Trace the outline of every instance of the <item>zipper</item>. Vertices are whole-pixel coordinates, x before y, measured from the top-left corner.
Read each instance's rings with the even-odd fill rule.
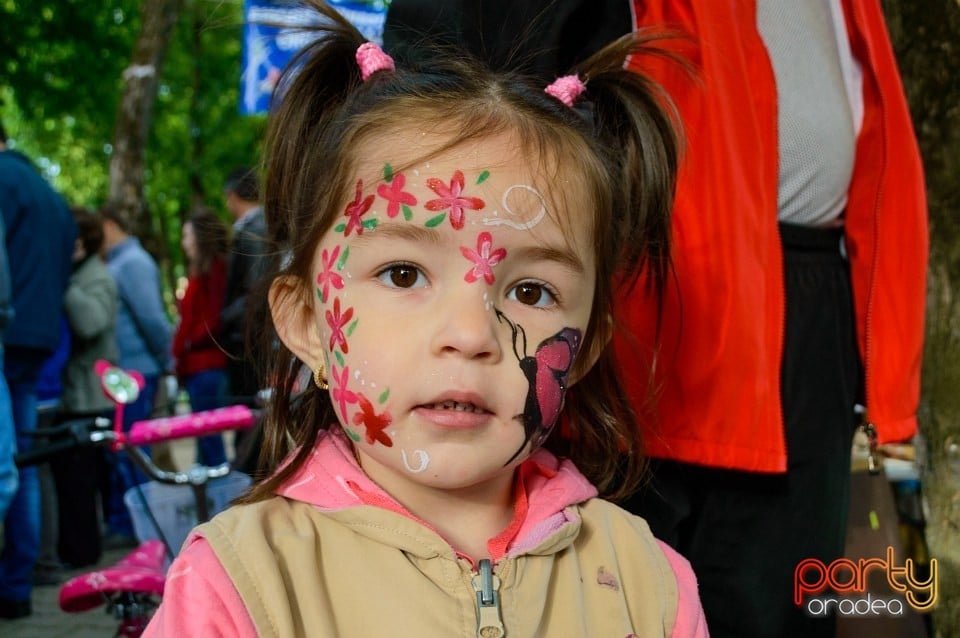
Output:
[[[488,559],[479,560],[478,573],[472,577],[471,583],[477,595],[478,615],[477,638],[500,638],[505,636],[505,630],[501,619],[500,610],[499,589],[501,582],[499,577],[493,573],[492,562]]]

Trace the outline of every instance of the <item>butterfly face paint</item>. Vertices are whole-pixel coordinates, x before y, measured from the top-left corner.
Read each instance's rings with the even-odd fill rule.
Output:
[[[581,343],[581,330],[567,327],[541,342],[532,356],[526,355],[527,342],[524,328],[509,320],[501,311],[496,310],[497,319],[509,325],[511,331],[514,351],[529,386],[523,412],[519,417],[522,421],[526,435],[525,444],[529,442],[531,451],[540,447],[549,435],[559,418],[568,384],[569,375]],[[523,451],[524,445],[511,458],[508,463]]]

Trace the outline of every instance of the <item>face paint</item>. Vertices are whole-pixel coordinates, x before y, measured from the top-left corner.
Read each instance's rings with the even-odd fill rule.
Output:
[[[392,422],[392,418],[389,413],[385,411],[381,414],[377,414],[373,405],[362,393],[357,393],[357,401],[361,410],[354,414],[352,422],[356,425],[363,425],[365,428],[365,436],[367,443],[371,444],[378,442],[387,447],[393,447],[393,442],[390,436],[385,432],[385,428],[389,426]]]
[[[348,389],[349,373],[349,368],[345,366],[339,374],[335,365],[330,367],[333,384],[332,395],[333,400],[337,405],[341,414],[343,423],[349,422],[347,411],[347,404],[357,404],[359,395]]]
[[[512,216],[515,215],[508,202],[508,198],[511,192],[516,189],[523,189],[531,193],[537,197],[540,203],[539,211],[530,219],[524,222],[518,222],[508,219],[502,219],[496,216],[499,214],[494,210],[493,217],[486,217],[481,220],[483,224],[489,226],[497,226],[504,225],[519,230],[528,230],[533,228],[539,224],[545,216],[547,211],[544,198],[535,188],[527,185],[517,184],[506,189],[501,199],[501,205],[506,213]]]
[[[363,180],[357,180],[356,187],[355,199],[346,206],[344,216],[348,218],[348,222],[337,225],[334,230],[338,232],[344,232],[345,237],[350,235],[351,231],[355,230],[357,235],[362,235],[364,228],[371,228],[375,227],[377,223],[377,219],[363,220],[363,215],[367,213],[371,207],[375,198],[373,194],[363,197]]]
[[[411,466],[409,462],[406,450],[401,450],[402,461],[407,470],[416,474],[425,471],[429,465],[429,456],[426,451],[418,449],[419,450],[414,450],[413,455],[418,461],[418,465],[415,467]]]
[[[528,442],[534,450],[543,443],[558,420],[567,387],[567,380],[581,342],[581,330],[568,327],[540,342],[533,357],[526,355],[526,336],[522,327],[512,322],[501,311],[495,310],[498,320],[507,324],[511,328],[514,352],[529,385],[523,413],[517,417],[522,420],[526,436],[524,445],[508,460],[508,464],[521,453]]]
[[[384,176],[388,184],[381,184],[377,190],[377,194],[388,202],[387,209],[387,216],[391,218],[396,217],[402,207],[404,219],[408,221],[412,218],[412,211],[409,207],[417,204],[417,200],[414,195],[403,190],[407,180],[402,173],[393,174],[389,164],[384,167]]]
[[[485,208],[485,203],[482,199],[475,197],[469,197],[462,195],[464,188],[464,176],[461,170],[455,170],[450,182],[449,186],[442,180],[438,178],[430,178],[426,179],[426,185],[439,197],[426,202],[424,206],[429,211],[449,210],[451,226],[457,230],[462,229],[464,225],[464,209],[479,210]],[[435,226],[443,221],[443,214],[430,219],[424,224],[430,227]]]
[[[329,350],[332,352],[339,345],[341,351],[345,354],[349,352],[347,338],[343,328],[349,323],[353,316],[354,311],[352,307],[341,314],[340,301],[340,297],[334,299],[333,312],[326,310],[325,315],[327,323],[330,328],[331,332],[329,340]],[[352,331],[353,325],[349,331]]]
[[[325,303],[329,296],[329,290],[330,286],[336,289],[343,289],[344,283],[343,277],[333,270],[341,270],[346,256],[345,252],[343,261],[338,262],[340,247],[338,244],[332,251],[323,250],[321,254],[321,263],[324,270],[316,276],[317,287],[317,293],[320,301]]]
[[[487,285],[494,284],[495,278],[492,268],[506,257],[507,252],[503,247],[492,251],[492,235],[486,231],[478,234],[476,251],[461,245],[460,250],[463,255],[474,264],[464,277],[465,281],[472,283],[482,277]]]

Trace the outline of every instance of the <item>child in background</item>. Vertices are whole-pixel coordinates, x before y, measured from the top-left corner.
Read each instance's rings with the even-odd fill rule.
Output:
[[[626,56],[651,52],[642,35],[627,35],[588,60],[573,74],[544,87],[442,52],[415,68],[399,67],[325,4],[310,3],[325,16],[322,36],[307,48],[279,87],[269,129],[265,210],[273,239],[290,248],[290,258],[272,284],[268,300],[279,347],[262,459],[272,474],[237,505],[195,531],[169,570],[164,598],[147,636],[706,636],[694,577],[686,561],[654,539],[644,521],[599,498],[628,494],[644,471],[638,431],[613,371],[609,349],[614,275],[662,289],[668,266],[667,236],[678,143],[656,87],[622,67]],[[312,370],[313,384],[295,397],[305,367]]]

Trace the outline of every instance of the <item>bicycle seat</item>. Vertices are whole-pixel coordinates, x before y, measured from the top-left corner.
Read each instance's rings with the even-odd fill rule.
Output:
[[[67,581],[61,588],[59,594],[59,605],[62,610],[68,612],[83,612],[105,603],[107,595],[117,592],[132,592],[162,596],[166,569],[166,549],[161,541],[154,539],[144,542],[118,562],[104,569],[82,574]]]

